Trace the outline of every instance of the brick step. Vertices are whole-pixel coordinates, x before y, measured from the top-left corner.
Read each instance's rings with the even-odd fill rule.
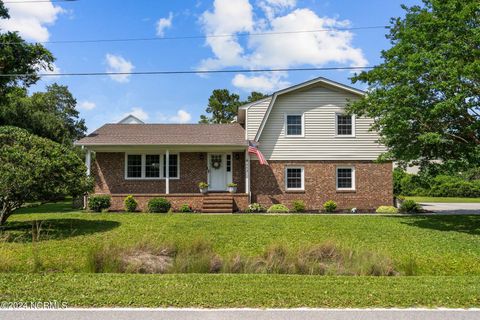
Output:
[[[203,199],[204,201],[211,200],[228,200],[232,201],[233,199],[233,197],[230,197],[226,196],[228,197],[214,196],[210,197],[204,197]]]
[[[231,200],[205,200],[204,199],[203,204],[230,204],[230,205],[234,202]]]
[[[232,208],[228,209],[207,209],[205,208],[201,211],[204,213],[233,213],[233,209]]]
[[[226,204],[228,205],[210,205],[206,204],[208,205],[203,205],[203,209],[205,210],[206,209],[227,209],[231,210],[233,206],[230,204],[231,205]]]

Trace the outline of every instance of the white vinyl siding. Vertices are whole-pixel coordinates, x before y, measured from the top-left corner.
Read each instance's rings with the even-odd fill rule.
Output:
[[[285,94],[277,97],[261,135],[259,147],[267,160],[375,160],[381,153],[385,152],[385,147],[377,143],[379,137],[377,133],[369,131],[372,119],[360,117],[354,117],[355,123],[354,127],[355,135],[351,137],[343,136],[340,140],[336,134],[336,114],[344,113],[347,99],[353,100],[359,97],[349,92],[318,86]],[[303,114],[304,120],[304,138],[293,140],[285,135],[284,114]]]
[[[248,140],[254,140],[256,134],[259,129],[261,123],[267,110],[271,100],[270,98],[249,107],[246,113],[246,131]]]

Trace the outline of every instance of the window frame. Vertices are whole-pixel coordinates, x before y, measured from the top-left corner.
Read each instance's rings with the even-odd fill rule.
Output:
[[[335,174],[336,190],[339,191],[355,191],[356,189],[356,175],[355,166],[337,166],[335,170]],[[350,169],[351,171],[351,178],[352,184],[350,188],[340,188],[339,186],[338,173],[339,169]]]
[[[335,137],[340,138],[349,138],[356,137],[356,117],[354,114],[350,115],[351,119],[352,132],[350,135],[342,134],[338,134],[338,116],[347,116],[349,115],[343,112],[336,112],[335,115]]]
[[[303,166],[286,166],[284,170],[284,180],[285,190],[288,191],[305,191],[305,171]],[[300,169],[301,171],[301,187],[299,188],[289,188],[288,185],[288,170],[290,169]]]
[[[163,175],[164,159],[165,152],[160,153],[150,152],[140,152],[142,153],[136,152],[129,153],[125,152],[124,169],[124,179],[127,180],[167,180]],[[158,155],[160,158],[160,177],[146,177],[146,155]],[[141,177],[128,177],[128,155],[141,155]],[[180,179],[180,153],[173,152],[175,153],[170,153],[170,155],[177,155],[177,169],[178,177],[169,177],[170,180],[176,180]]]
[[[177,155],[177,177],[173,177],[169,176],[169,179],[173,180],[177,180],[180,179],[180,153],[171,152],[169,155]],[[160,171],[161,177],[164,181],[166,179],[164,170],[164,166],[165,166],[165,170],[167,169],[165,164],[163,163],[165,162],[164,158],[166,157],[166,153],[162,153],[161,156],[161,169]]]
[[[304,113],[285,113],[284,116],[284,136],[288,138],[301,138],[305,137],[305,120]],[[288,117],[290,116],[300,116],[301,118],[301,134],[299,135],[289,135],[288,132]]]

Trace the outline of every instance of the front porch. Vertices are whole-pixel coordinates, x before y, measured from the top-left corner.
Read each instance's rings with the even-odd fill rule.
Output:
[[[228,193],[209,193],[205,195],[199,193],[191,194],[185,194],[180,193],[176,194],[133,194],[133,195],[138,203],[138,210],[143,211],[147,211],[147,204],[150,199],[160,197],[165,198],[171,202],[173,211],[177,211],[184,204],[188,204],[195,212],[216,213],[229,213],[245,211],[248,207],[249,203],[249,195],[245,193],[236,193],[232,194]],[[123,202],[126,196],[131,194],[111,194],[112,200],[112,204],[109,210],[116,211],[120,211],[124,210],[124,206]],[[225,207],[225,200],[229,200],[230,204]]]
[[[95,194],[108,194],[112,196],[112,205],[111,210],[123,210],[123,200],[128,195],[133,195],[139,204],[139,209],[145,210],[149,199],[156,197],[167,198],[172,204],[174,211],[184,204],[190,205],[193,210],[201,212],[219,212],[222,208],[226,212],[244,211],[248,207],[250,184],[249,176],[250,162],[249,156],[244,147],[203,147],[203,152],[197,149],[192,151],[185,147],[181,148],[138,148],[131,147],[88,148],[87,153],[87,167],[91,168],[91,173],[95,179]],[[209,189],[206,195],[201,194],[198,185],[201,181],[208,183]],[[230,183],[237,184],[237,193],[231,194],[226,192]]]

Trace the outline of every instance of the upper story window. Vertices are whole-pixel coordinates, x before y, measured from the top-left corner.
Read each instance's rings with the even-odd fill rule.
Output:
[[[303,115],[299,114],[287,114],[285,117],[285,128],[286,136],[290,136],[295,137],[295,136],[300,137],[304,135]]]
[[[336,170],[336,186],[337,190],[355,190],[355,168],[353,167],[337,167]]]
[[[340,114],[336,114],[336,135],[339,136],[348,136],[352,137],[355,136],[355,119],[353,115]]]
[[[285,170],[285,188],[287,191],[290,190],[304,190],[304,168],[302,167],[287,167]]]
[[[126,154],[125,175],[125,179],[160,179],[166,177],[166,167],[165,169],[166,159],[165,154],[162,155],[158,154]],[[169,177],[174,179],[179,178],[179,154],[170,154],[169,173]]]

